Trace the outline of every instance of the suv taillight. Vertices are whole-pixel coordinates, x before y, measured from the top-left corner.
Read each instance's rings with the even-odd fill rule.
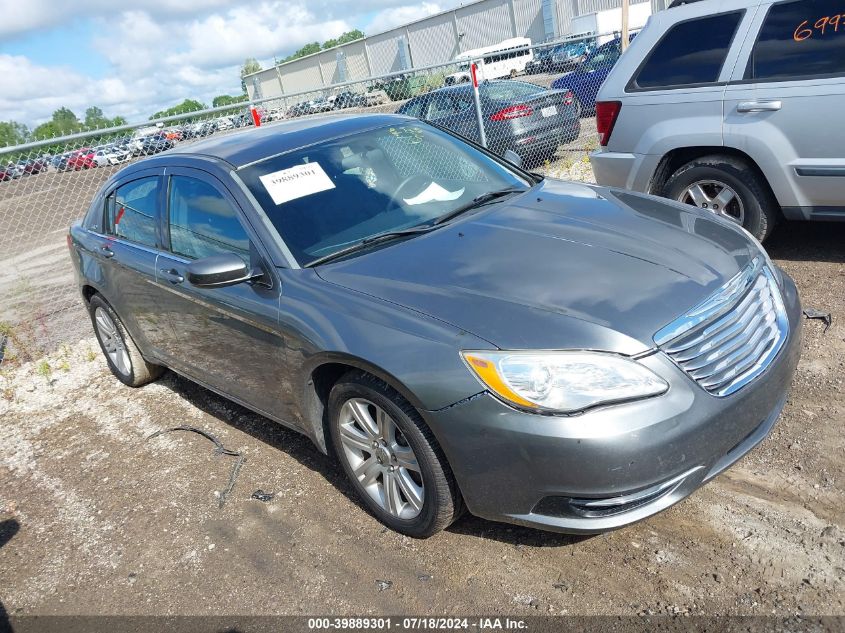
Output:
[[[491,121],[500,121],[530,116],[534,113],[530,106],[523,104],[519,105],[511,106],[503,109],[489,116]]]
[[[621,110],[622,105],[620,101],[610,101],[606,102],[596,102],[596,125],[601,146],[606,146],[608,143],[617,119]]]
[[[574,93],[570,90],[569,90],[565,93],[564,98],[564,105],[568,106],[573,104],[575,99],[575,97]]]

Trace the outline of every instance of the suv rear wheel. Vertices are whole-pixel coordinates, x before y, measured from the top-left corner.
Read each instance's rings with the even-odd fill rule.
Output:
[[[714,155],[696,159],[684,165],[668,178],[659,195],[710,211],[741,225],[760,241],[765,240],[774,228],[778,217],[777,206],[765,182],[752,167],[742,160],[729,156]]]

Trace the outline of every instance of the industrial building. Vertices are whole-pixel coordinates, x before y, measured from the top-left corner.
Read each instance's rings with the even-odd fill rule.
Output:
[[[571,24],[574,18],[595,12],[619,7],[622,0],[478,0],[362,39],[288,62],[247,76],[246,85],[251,99],[269,98],[318,90],[338,84],[447,63],[464,51],[491,45],[512,37],[527,37],[538,44],[571,35]],[[664,9],[669,0],[631,0],[632,4],[650,1],[652,12]]]

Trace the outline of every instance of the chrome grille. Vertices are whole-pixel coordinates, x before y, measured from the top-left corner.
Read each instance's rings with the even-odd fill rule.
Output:
[[[781,349],[788,333],[788,322],[780,291],[773,272],[760,258],[756,258],[749,265],[709,298],[659,331],[654,338],[659,348],[707,391],[719,397],[730,395],[745,386],[765,370]]]

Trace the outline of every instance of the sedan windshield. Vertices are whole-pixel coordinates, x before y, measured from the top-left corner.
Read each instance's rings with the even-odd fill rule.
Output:
[[[527,189],[531,183],[521,175],[453,136],[425,124],[404,123],[364,131],[270,158],[242,169],[239,174],[301,266],[321,260],[377,235],[416,227],[435,226],[439,218],[454,216],[456,211],[473,208],[473,202],[490,198],[487,193]]]

